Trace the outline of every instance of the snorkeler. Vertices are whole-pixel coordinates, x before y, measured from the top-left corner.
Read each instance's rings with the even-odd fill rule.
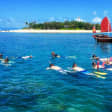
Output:
[[[97,69],[97,64],[94,62],[92,62],[92,67],[95,69]]]
[[[8,63],[9,62],[9,58],[7,56],[4,60],[4,63]]]
[[[84,71],[84,69],[80,67],[79,68],[75,62],[72,66],[72,69],[75,71]]]
[[[0,59],[3,59],[3,55],[1,53],[0,55]]]
[[[100,58],[98,57],[97,57],[94,53],[92,56],[92,59],[96,60]]]
[[[56,54],[54,53],[56,52],[52,52],[52,54],[51,52],[52,58],[60,58],[60,56]]]
[[[50,64],[48,68],[47,66],[47,70],[49,70],[50,69],[59,71],[63,69],[62,68],[58,66],[53,65],[55,64]]]
[[[28,56],[24,56],[20,58],[24,59],[28,59],[32,58],[32,55]]]
[[[101,63],[103,64],[101,66],[98,58],[97,60],[97,63],[93,62],[92,63],[92,67],[95,69],[99,70],[101,68],[105,68],[105,62]]]
[[[107,60],[106,59],[105,64],[110,65],[110,61],[108,57]]]

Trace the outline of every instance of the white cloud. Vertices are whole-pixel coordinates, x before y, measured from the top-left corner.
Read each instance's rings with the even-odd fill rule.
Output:
[[[74,20],[80,22],[84,22],[84,20],[79,17],[78,17]]]
[[[104,15],[105,17],[108,13],[108,11],[106,10],[104,10]]]
[[[3,18],[5,19],[0,18],[0,27],[23,27],[24,26],[24,22],[19,20],[17,20],[11,17],[7,18]]]
[[[100,17],[96,17],[91,21],[94,23],[100,23],[102,19]]]
[[[95,11],[94,10],[93,15],[96,15],[98,13]]]

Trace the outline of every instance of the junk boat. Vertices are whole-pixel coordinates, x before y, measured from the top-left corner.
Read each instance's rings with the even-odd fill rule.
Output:
[[[101,25],[101,32],[109,32],[107,33],[111,32],[111,25],[109,19],[106,17],[102,20]],[[107,36],[109,35],[101,34],[97,34],[93,35],[94,39],[98,41],[96,42],[112,42],[112,37]],[[96,33],[96,30],[94,25],[93,28],[93,33]]]

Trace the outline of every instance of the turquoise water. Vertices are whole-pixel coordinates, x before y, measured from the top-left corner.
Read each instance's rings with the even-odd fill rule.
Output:
[[[91,60],[90,58],[93,53],[101,57],[107,57],[112,56],[112,43],[96,43],[90,34],[43,34],[21,33],[0,33],[0,52],[4,54],[4,57],[9,55],[10,60],[13,62],[11,66],[7,66],[0,64],[0,112],[112,112],[112,73],[110,72],[106,75],[106,79],[102,79],[94,76],[89,76],[82,74],[77,73],[67,74],[63,74],[56,71],[48,70],[47,72],[46,67],[48,67],[50,62],[51,62],[67,70],[68,68],[72,66],[73,62],[76,62],[80,66],[92,72],[91,64]],[[64,58],[56,59],[52,59],[50,53],[54,51],[62,56]],[[25,56],[33,54],[33,58],[28,60],[23,60],[19,59],[15,60],[15,57]]]

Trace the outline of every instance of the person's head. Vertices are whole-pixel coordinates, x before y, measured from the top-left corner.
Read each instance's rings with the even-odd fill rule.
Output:
[[[54,64],[50,64],[49,67],[55,66],[54,65]]]
[[[77,64],[75,62],[72,67],[72,68],[77,67]]]
[[[8,63],[9,60],[7,56],[4,61],[6,62],[4,63]]]
[[[32,58],[32,55],[29,57]]]
[[[94,62],[92,62],[92,66],[95,66],[97,64]]]
[[[98,56],[96,60],[99,61],[99,57]]]
[[[93,53],[92,57],[96,57],[95,53],[94,55]]]
[[[52,54],[53,57],[55,54],[55,52],[50,53]]]

